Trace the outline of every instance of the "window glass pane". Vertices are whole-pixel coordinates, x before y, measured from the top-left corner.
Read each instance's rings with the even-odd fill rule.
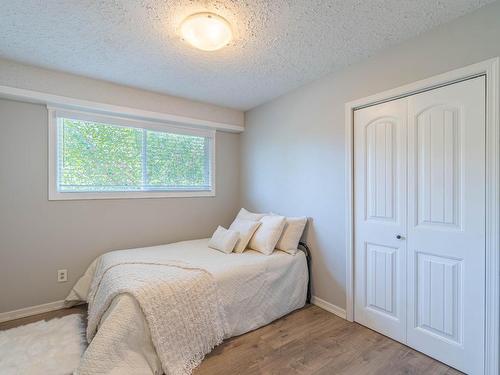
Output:
[[[59,132],[60,145],[59,150],[59,191],[118,191],[139,190],[142,184],[141,162],[142,140],[143,134],[142,129],[115,126],[85,121],[62,119],[62,128]]]
[[[203,137],[176,134],[153,131],[147,131],[147,147],[146,151],[147,161],[147,184],[152,189],[164,187],[171,189],[178,189],[185,190],[186,188],[204,190],[209,190],[209,162],[208,151],[209,144],[207,139]]]
[[[157,191],[211,191],[210,165],[211,141],[209,137],[178,134],[151,130],[136,127],[118,126],[95,122],[63,118],[59,118],[57,132],[57,153],[58,157],[57,188],[59,192],[96,192]]]

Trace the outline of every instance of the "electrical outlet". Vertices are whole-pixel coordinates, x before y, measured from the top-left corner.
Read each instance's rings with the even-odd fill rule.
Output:
[[[57,271],[57,281],[60,282],[66,282],[67,280],[67,271],[66,269],[62,269]]]

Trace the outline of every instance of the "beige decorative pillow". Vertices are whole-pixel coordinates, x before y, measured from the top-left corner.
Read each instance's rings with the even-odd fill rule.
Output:
[[[261,224],[251,239],[249,245],[250,248],[258,251],[266,255],[271,255],[283,231],[285,224],[285,217],[276,215],[271,216],[264,216],[260,221]]]
[[[284,251],[294,256],[297,252],[299,242],[305,228],[307,221],[307,217],[287,217],[285,226],[282,234],[279,240],[276,245],[277,249]]]
[[[223,252],[227,254],[232,252],[236,244],[239,239],[239,233],[236,231],[226,229],[219,225],[212,237],[208,242],[208,246],[212,248]]]
[[[256,221],[247,220],[241,219],[236,218],[233,222],[229,228],[229,230],[239,232],[239,238],[234,248],[234,253],[242,253],[246,248],[251,238],[257,229],[261,224],[260,222]]]
[[[244,208],[241,208],[236,218],[239,219],[254,221],[259,221],[263,216],[264,218],[265,214],[255,213],[250,212]]]

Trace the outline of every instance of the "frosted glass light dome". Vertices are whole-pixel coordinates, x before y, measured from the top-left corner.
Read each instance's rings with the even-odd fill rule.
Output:
[[[213,13],[196,13],[186,18],[181,25],[181,34],[183,38],[194,47],[204,51],[214,51],[222,48],[228,44],[232,39],[232,32],[230,24],[224,18]]]

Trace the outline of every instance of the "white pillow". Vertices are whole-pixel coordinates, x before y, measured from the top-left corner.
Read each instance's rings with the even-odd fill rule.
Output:
[[[254,221],[259,221],[263,216],[264,218],[265,214],[253,213],[248,211],[244,208],[241,208],[236,218],[239,219]]]
[[[260,221],[261,224],[251,239],[249,245],[250,248],[258,251],[266,255],[271,255],[283,231],[285,224],[285,217],[276,215],[270,216],[264,216]]]
[[[212,237],[208,242],[208,246],[212,248],[223,252],[228,254],[232,252],[236,244],[239,239],[239,233],[236,231],[226,229],[219,225]]]
[[[256,221],[247,220],[236,218],[233,222],[229,228],[229,230],[235,231],[239,233],[239,238],[234,248],[234,253],[242,253],[246,248],[251,238],[257,229],[261,224],[260,222]]]
[[[307,222],[307,217],[287,217],[285,226],[282,234],[279,240],[276,245],[277,249],[284,251],[294,256],[297,252],[298,244],[302,235]]]

